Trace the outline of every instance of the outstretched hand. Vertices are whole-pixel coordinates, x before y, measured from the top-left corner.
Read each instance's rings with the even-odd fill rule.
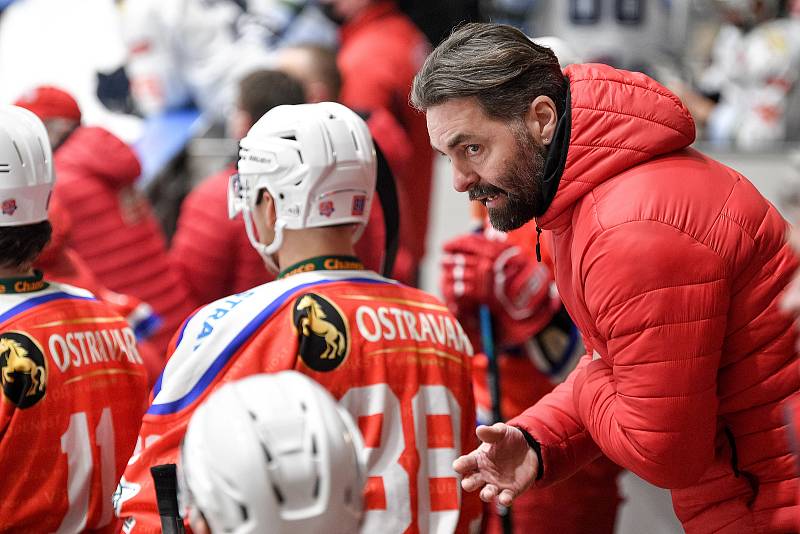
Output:
[[[528,488],[534,480],[538,471],[538,458],[535,451],[531,448],[520,430],[503,423],[496,423],[491,426],[479,426],[475,431],[482,443],[476,450],[455,460],[452,467],[463,477],[461,484],[465,491],[474,491],[480,489],[480,498],[487,503],[496,498],[502,506],[510,506],[513,500]]]

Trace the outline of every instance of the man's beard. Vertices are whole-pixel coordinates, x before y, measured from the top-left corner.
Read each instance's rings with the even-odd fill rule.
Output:
[[[516,151],[509,164],[497,181],[500,187],[487,184],[478,184],[469,189],[469,196],[471,200],[482,197],[494,195],[507,197],[504,206],[487,209],[490,222],[495,229],[506,232],[519,228],[535,217],[543,214],[539,212],[544,205],[543,188],[546,148],[542,145],[537,145],[528,131],[521,125],[514,128],[516,143]]]

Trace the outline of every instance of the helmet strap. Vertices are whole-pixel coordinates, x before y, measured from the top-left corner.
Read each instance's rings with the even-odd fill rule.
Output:
[[[245,208],[242,213],[248,238],[253,247],[262,257],[267,267],[273,274],[277,274],[280,270],[278,265],[274,258],[274,256],[278,251],[282,244],[283,240],[283,230],[285,225],[285,221],[277,221],[275,228],[275,236],[272,242],[267,245],[260,242],[256,235],[251,213],[250,209]]]

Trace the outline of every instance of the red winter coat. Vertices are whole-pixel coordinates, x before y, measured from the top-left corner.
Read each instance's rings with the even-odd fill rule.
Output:
[[[785,241],[786,224],[771,204],[741,175],[687,146],[694,140],[694,125],[688,112],[675,96],[646,76],[599,65],[575,65],[564,71],[570,80],[572,128],[565,168],[554,201],[537,223],[553,233],[555,275],[560,295],[583,335],[589,352],[565,383],[510,423],[525,428],[541,445],[544,472],[538,486],[564,478],[601,453],[654,484],[672,490],[674,509],[687,532],[788,532],[793,530],[798,482],[784,426],[782,402],[800,387],[792,321],[777,310],[777,298],[798,265]]]
[[[411,107],[408,99],[414,77],[431,48],[424,35],[405,14],[399,11],[392,1],[380,0],[371,3],[357,18],[343,26],[341,33],[341,46],[337,60],[343,79],[341,102],[354,109],[365,110],[387,109],[395,116],[407,134],[413,149],[413,157],[407,171],[398,175],[403,221],[401,225],[401,244],[410,251],[416,267],[425,252],[425,240],[428,227],[428,214],[430,205],[433,152],[429,141],[425,116]]]
[[[186,316],[193,310],[186,286],[168,262],[163,232],[148,202],[135,189],[134,184],[140,173],[140,164],[135,154],[126,144],[105,129],[92,127],[82,127],[77,129],[55,153],[54,159],[57,178],[54,189],[54,194],[69,214],[72,224],[67,245],[74,249],[87,263],[101,284],[116,292],[132,295],[150,304],[162,320],[162,327],[151,340],[163,356],[170,338]]]

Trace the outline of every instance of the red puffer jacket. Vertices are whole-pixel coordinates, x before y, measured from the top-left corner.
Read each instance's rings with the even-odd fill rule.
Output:
[[[67,244],[83,258],[103,285],[116,292],[132,295],[150,304],[162,320],[162,327],[151,340],[163,356],[170,338],[186,316],[194,309],[189,300],[187,286],[168,263],[164,236],[147,200],[135,190],[134,183],[140,173],[140,164],[135,154],[126,144],[105,129],[92,127],[79,127],[55,153],[54,160],[57,178],[53,192],[72,219],[71,233]]]
[[[565,477],[600,453],[658,486],[672,489],[674,507],[687,532],[793,532],[798,480],[784,427],[783,402],[800,387],[792,321],[777,310],[777,299],[798,264],[785,242],[786,222],[743,176],[687,147],[694,140],[694,125],[688,112],[675,96],[646,76],[597,65],[576,65],[565,70],[570,81],[572,128],[565,168],[554,200],[538,225],[552,231],[557,286],[563,301],[582,332],[589,352],[566,382],[510,423],[526,429],[541,445],[544,472],[537,484],[543,485]]]
[[[392,0],[374,0],[356,17],[341,28],[341,45],[337,60],[342,76],[341,102],[354,109],[374,111],[380,109],[389,110],[403,128],[413,148],[413,156],[407,169],[397,174],[402,215],[400,241],[404,250],[410,252],[414,271],[425,252],[425,247],[432,187],[433,153],[429,140],[425,116],[409,105],[408,98],[414,77],[430,51],[430,45],[423,34],[406,15],[401,12]]]

